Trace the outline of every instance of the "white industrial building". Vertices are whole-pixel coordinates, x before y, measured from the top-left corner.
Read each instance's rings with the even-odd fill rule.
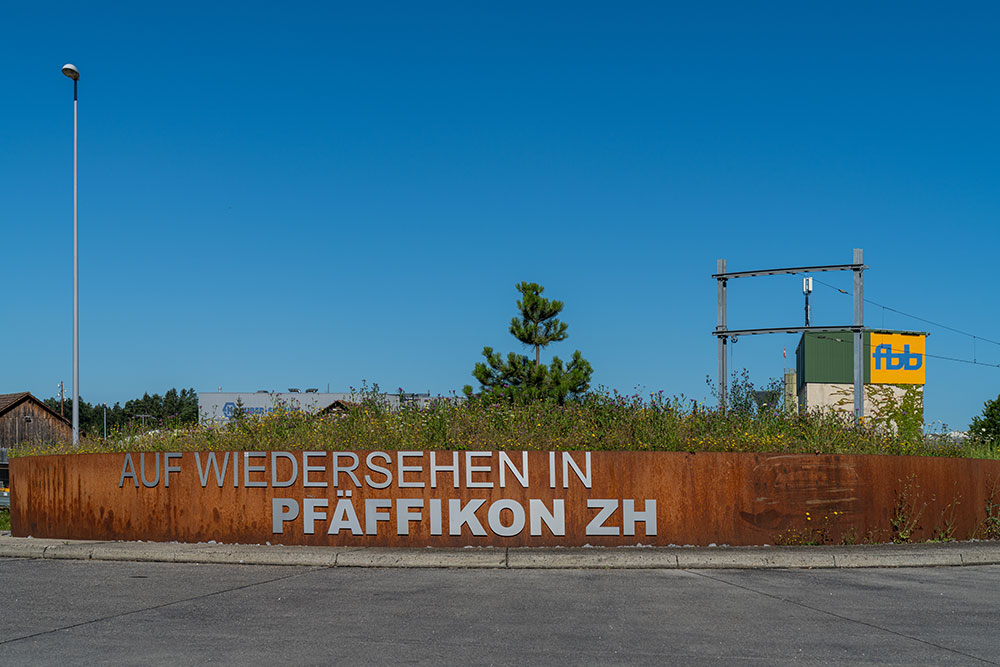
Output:
[[[274,392],[263,390],[252,392],[199,392],[198,398],[200,420],[206,424],[227,424],[239,405],[246,415],[259,415],[271,413],[280,406],[311,413],[323,411],[338,402],[345,403],[360,403],[367,395],[358,393],[332,392],[322,393],[310,388],[303,392],[291,388],[288,392]],[[379,394],[390,410],[396,410],[405,405],[413,405],[424,408],[432,399],[429,393],[419,394],[404,393],[400,394]]]

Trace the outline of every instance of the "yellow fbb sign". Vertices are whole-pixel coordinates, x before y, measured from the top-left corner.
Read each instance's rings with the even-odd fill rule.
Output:
[[[883,334],[871,332],[870,337],[870,383],[875,384],[908,384],[921,385],[925,384],[925,344],[926,336],[909,334]]]

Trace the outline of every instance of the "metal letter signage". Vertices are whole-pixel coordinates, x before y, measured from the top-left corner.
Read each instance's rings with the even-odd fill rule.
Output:
[[[771,454],[710,452],[562,451],[372,451],[139,452],[15,457],[12,462],[13,499],[11,517],[12,535],[67,539],[164,541],[302,545],[405,547],[483,547],[773,544],[787,535],[813,535],[805,517],[813,510],[834,543],[851,533],[889,539],[887,516],[898,499],[898,481],[915,475],[926,501],[925,516],[943,516],[953,498],[985,499],[1000,473],[1000,461],[931,457]],[[978,502],[962,502],[954,516],[956,536],[972,535],[981,521]],[[930,520],[913,534],[915,540],[930,539],[935,524]],[[893,361],[903,373],[917,361],[904,356]]]
[[[921,385],[925,384],[925,336],[909,334],[886,334],[871,332],[870,337],[870,380],[872,384],[900,384]]]

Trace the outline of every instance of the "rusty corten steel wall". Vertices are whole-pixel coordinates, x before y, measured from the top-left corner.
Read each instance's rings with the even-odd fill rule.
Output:
[[[919,457],[730,453],[590,452],[590,489],[569,465],[566,489],[563,485],[564,453],[528,452],[526,489],[495,453],[433,452],[437,466],[451,465],[457,456],[460,488],[454,488],[452,472],[437,471],[437,488],[430,488],[430,452],[405,453],[359,451],[356,485],[341,468],[333,485],[334,452],[303,453],[231,453],[240,463],[234,483],[231,458],[222,484],[207,463],[207,453],[159,454],[103,454],[21,457],[12,460],[12,532],[16,536],[80,539],[377,546],[517,546],[769,544],[815,540],[817,527],[825,526],[827,542],[892,539],[891,520],[905,506],[904,514],[916,519],[913,540],[927,539],[952,524],[955,539],[969,539],[985,518],[985,501],[1000,488],[1000,461]],[[554,534],[547,514],[558,515],[556,499],[564,502],[565,534]],[[275,509],[291,517],[293,503],[299,514],[280,523],[281,533],[274,532]],[[586,474],[586,452],[571,452],[573,463]],[[306,505],[313,505],[313,533],[306,533]],[[517,470],[522,472],[522,452],[507,452]],[[391,506],[366,508],[366,500],[392,500]],[[390,470],[393,478],[387,488],[372,488],[387,481],[379,467]],[[651,526],[650,501],[655,501],[655,534],[646,534]],[[336,463],[349,467],[352,453],[340,453]],[[611,513],[606,521],[593,522],[603,508]],[[472,516],[471,523],[458,523],[458,535],[450,522]],[[504,467],[506,486],[498,489],[500,467]],[[293,484],[277,487],[292,477],[293,458],[297,469]],[[555,488],[551,488],[550,462],[555,460]],[[472,535],[474,525],[482,525],[485,535]],[[469,502],[478,499],[484,503],[469,510]],[[466,471],[470,463],[487,469]],[[525,524],[519,527],[518,505]],[[167,463],[177,471],[163,473]],[[365,465],[371,455],[375,468]]]

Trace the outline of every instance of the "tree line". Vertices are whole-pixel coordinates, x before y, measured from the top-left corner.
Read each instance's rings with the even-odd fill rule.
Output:
[[[180,389],[172,388],[163,395],[146,393],[140,398],[127,401],[123,406],[117,402],[112,406],[107,405],[106,416],[108,430],[133,426],[144,426],[148,428],[194,424],[198,422],[198,395],[194,389]],[[90,404],[81,397],[79,401],[79,426],[82,434],[97,437],[103,436],[105,420],[105,407],[103,403]],[[72,419],[72,399],[64,399],[61,408],[58,396],[43,400],[47,407],[68,419]]]

